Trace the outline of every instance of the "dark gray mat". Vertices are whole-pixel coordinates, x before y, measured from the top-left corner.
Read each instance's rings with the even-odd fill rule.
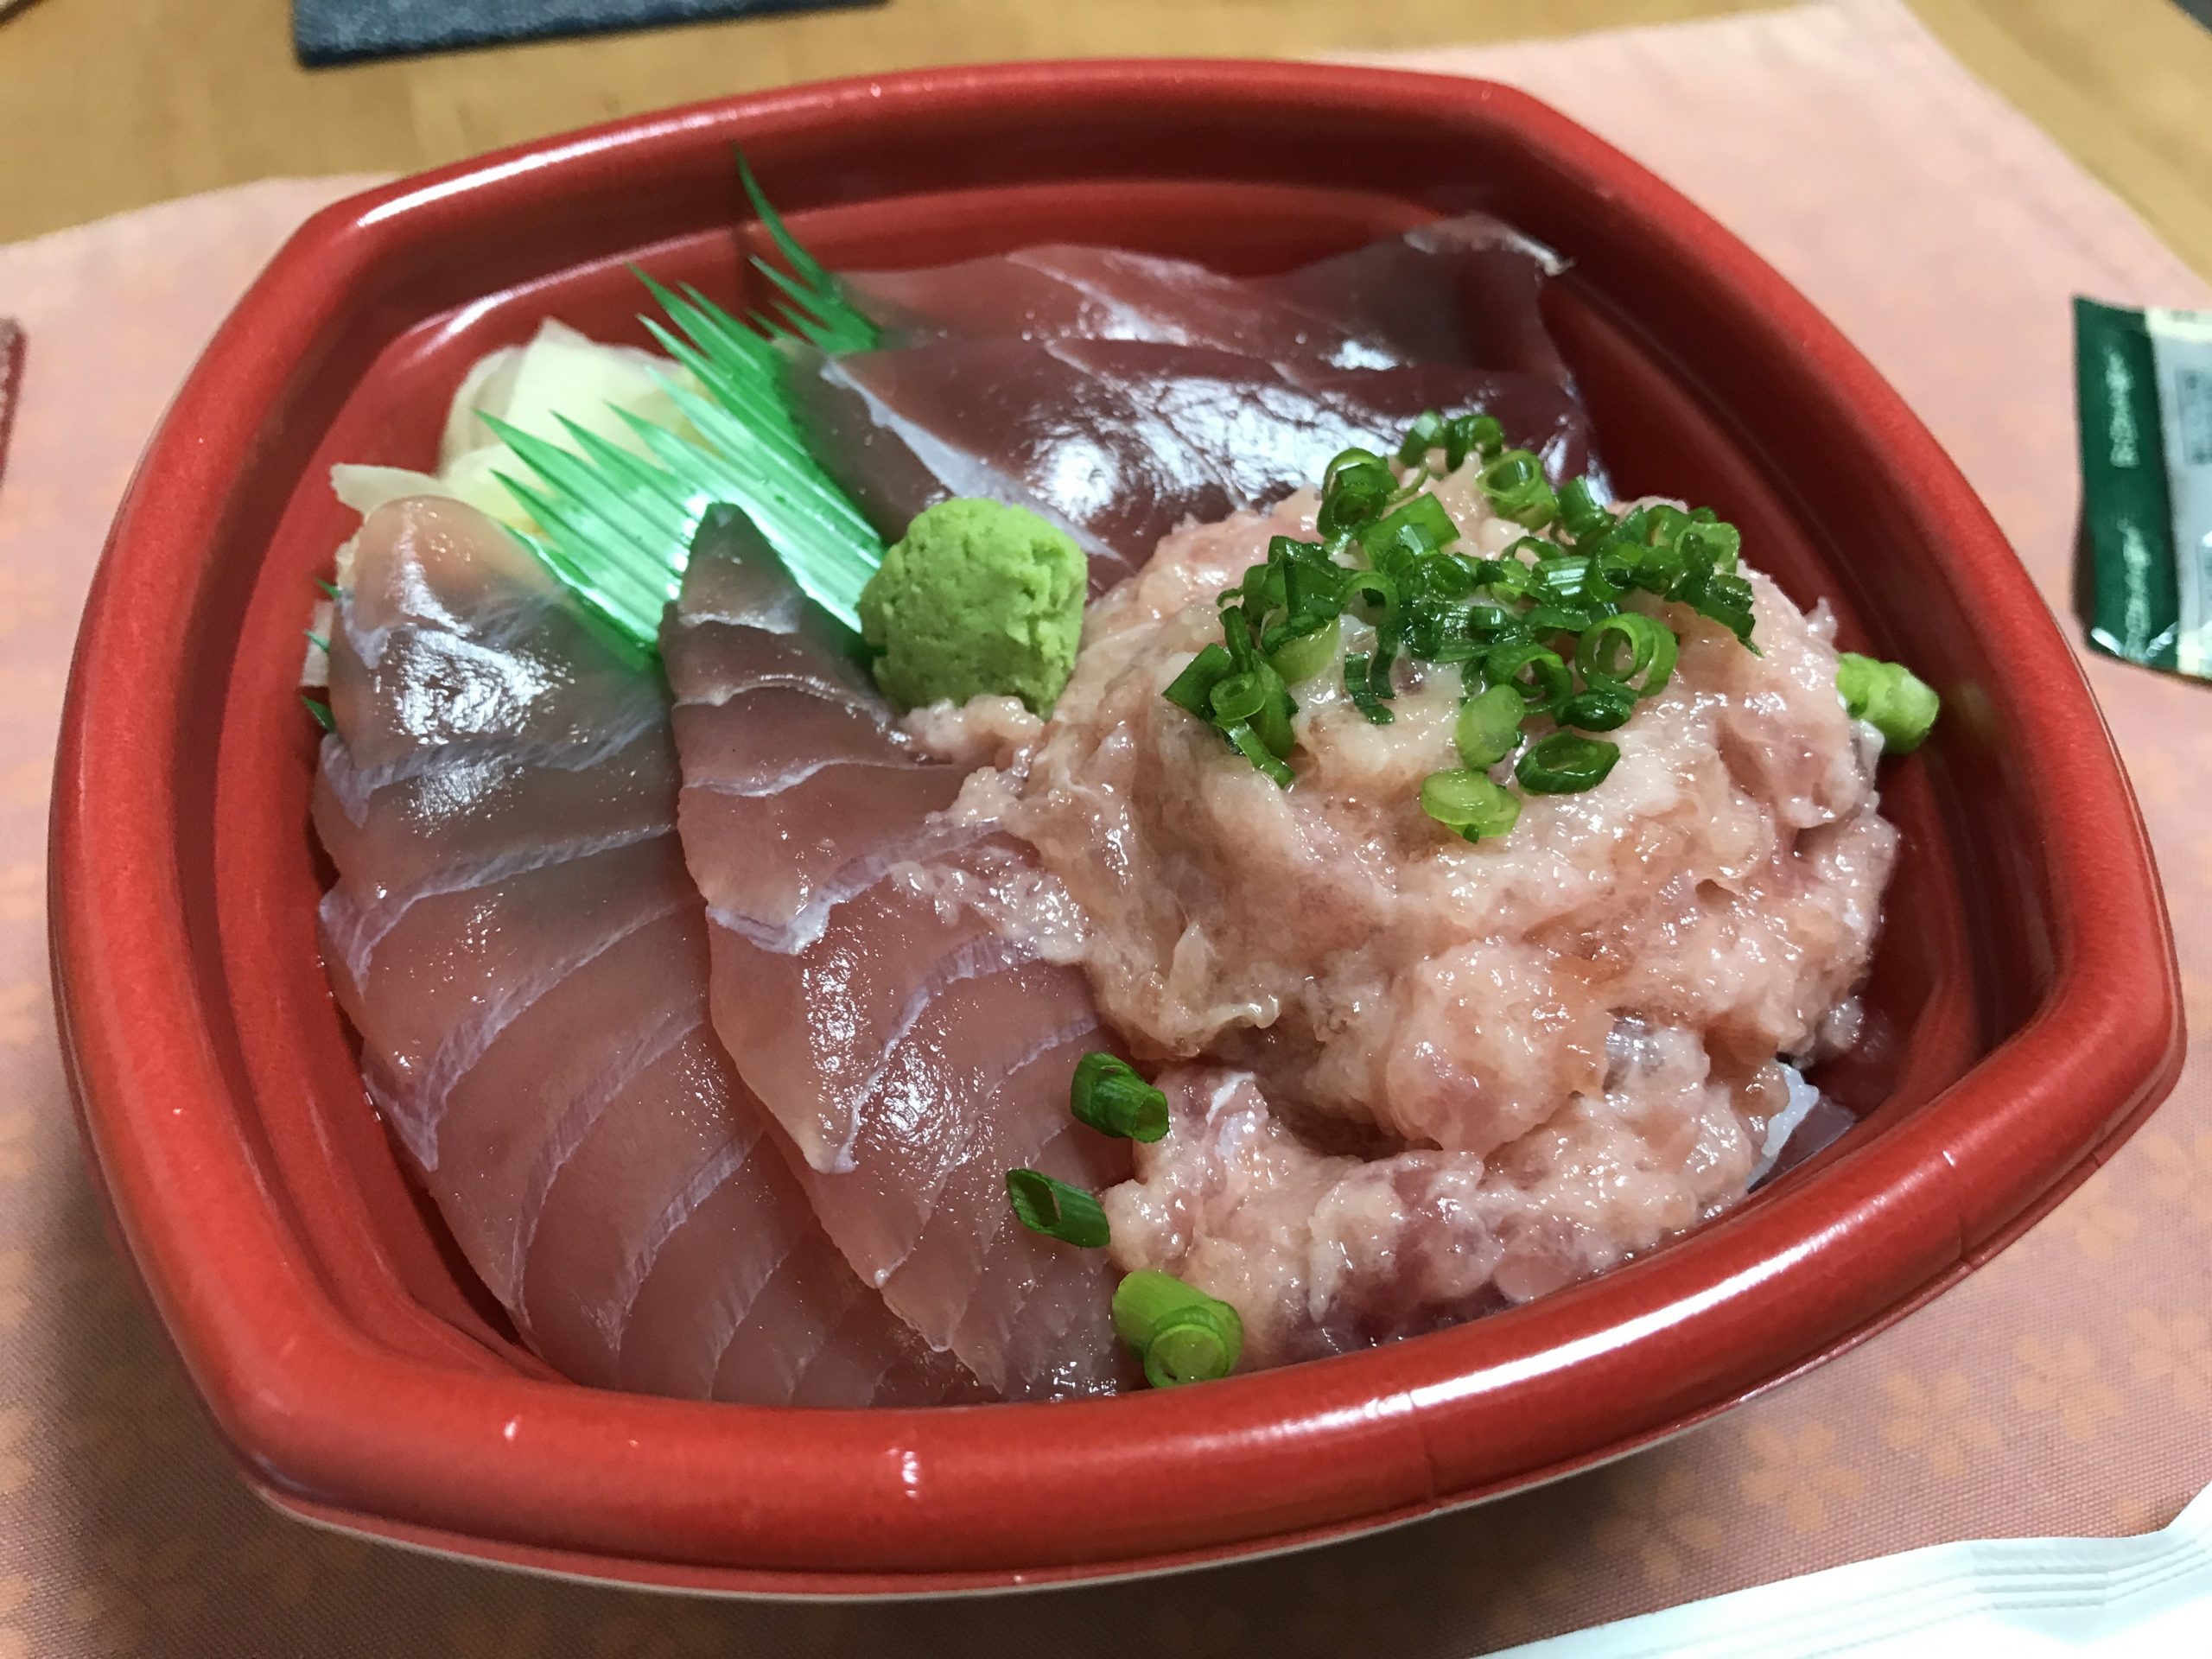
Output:
[[[295,48],[302,64],[323,65],[439,49],[864,3],[872,0],[294,0]]]

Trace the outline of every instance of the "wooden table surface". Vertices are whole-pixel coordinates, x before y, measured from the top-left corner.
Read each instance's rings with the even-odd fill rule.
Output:
[[[291,54],[288,0],[34,0],[0,24],[0,242],[168,197],[276,174],[413,169],[529,137],[672,103],[798,80],[939,62],[1014,57],[1162,53],[1288,56],[1485,41],[1752,10],[1761,0],[890,0],[875,6],[303,70]],[[1948,46],[2130,203],[2185,257],[2212,276],[2212,35],[2167,0],[1911,0]]]

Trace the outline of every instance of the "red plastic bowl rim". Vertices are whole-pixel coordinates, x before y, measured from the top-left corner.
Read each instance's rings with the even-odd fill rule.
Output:
[[[1012,65],[836,82],[629,120],[395,183],[326,210],[298,232],[218,334],[153,440],[115,524],[83,621],[57,768],[51,874],[57,1003],[86,1128],[137,1265],[219,1429],[269,1485],[373,1522],[603,1562],[687,1562],[761,1588],[847,1573],[879,1585],[1012,1581],[1022,1567],[1160,1560],[1410,1512],[1548,1478],[1660,1436],[1853,1340],[1952,1277],[2158,1096],[2178,1060],[2178,994],[2163,909],[2141,823],[2073,653],[1993,522],[1930,435],[1838,331],[1743,245],[1636,164],[1534,99],[1485,82],[1282,63],[1136,62]],[[379,255],[488,201],[526,199],[541,168],[633,167],[739,137],[760,154],[782,139],[918,111],[1076,99],[1096,109],[1154,104],[1166,92],[1229,112],[1264,105],[1401,111],[1446,125],[1479,109],[1639,214],[1675,255],[1734,296],[1743,325],[1789,353],[1867,450],[1911,481],[1920,522],[2005,649],[2012,673],[1991,692],[2048,788],[2046,888],[2059,976],[2042,1011],[1943,1097],[1757,1210],[1604,1281],[1478,1325],[1340,1359],[1165,1395],[932,1412],[805,1413],[671,1402],[440,1369],[375,1345],[340,1319],[262,1190],[213,1035],[229,1011],[201,1001],[181,876],[178,728],[188,640],[175,605],[222,536],[259,429],[298,363]],[[1789,1362],[1745,1367],[1715,1333],[1752,1326]],[[1080,1497],[1040,1507],[1022,1496],[1039,1490]]]

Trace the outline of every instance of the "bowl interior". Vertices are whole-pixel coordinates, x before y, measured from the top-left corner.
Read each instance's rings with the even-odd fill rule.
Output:
[[[1802,603],[1831,606],[1847,645],[1910,659],[1945,692],[1949,716],[1920,760],[1891,772],[1884,802],[1905,841],[1870,988],[1868,1040],[1816,1079],[1864,1121],[1854,1142],[1913,1115],[2028,1018],[2050,991],[2054,947],[2031,893],[2037,854],[2000,728],[1975,690],[1993,668],[1957,596],[1914,575],[1941,560],[1918,531],[1885,515],[1891,493],[1830,464],[1816,417],[1746,400],[1696,290],[1646,268],[1598,219],[1603,206],[1504,166],[1481,186],[1412,172],[1395,184],[1279,181],[1298,171],[1295,156],[1250,175],[1034,178],[1052,156],[1023,156],[1024,182],[969,179],[922,155],[886,178],[805,173],[812,200],[767,177],[798,235],[834,269],[924,264],[1052,240],[1083,240],[1192,257],[1234,273],[1280,270],[1464,207],[1484,206],[1553,244],[1575,262],[1548,296],[1548,318],[1579,378],[1618,487],[1709,503],[1744,528],[1745,553]],[[327,875],[307,823],[314,735],[291,693],[313,588],[354,521],[328,494],[327,467],[338,461],[429,467],[449,392],[477,354],[525,339],[550,315],[602,339],[651,344],[636,319],[646,299],[626,265],[699,286],[733,309],[772,297],[744,260],[763,245],[742,231],[734,186],[704,175],[642,188],[633,200],[550,205],[541,214],[365,274],[359,302],[328,335],[258,474],[271,483],[236,529],[266,556],[199,621],[213,639],[235,639],[219,740],[209,816],[226,888],[215,922],[232,963],[251,957],[259,1002],[240,1023],[236,1065],[261,1081],[241,1094],[278,1104],[253,1126],[270,1180],[332,1294],[381,1341],[440,1362],[543,1376],[408,1180],[362,1091],[351,1038],[324,988],[312,919]],[[1819,1175],[1834,1152],[1773,1183],[1752,1204]]]

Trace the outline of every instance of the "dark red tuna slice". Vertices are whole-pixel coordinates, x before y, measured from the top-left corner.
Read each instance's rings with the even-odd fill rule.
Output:
[[[893,1317],[823,1232],[760,1107],[741,1083],[708,1021],[706,921],[675,836],[676,766],[658,681],[612,658],[501,526],[457,502],[419,499],[380,508],[363,527],[331,642],[334,734],[325,741],[315,817],[340,874],[321,909],[333,988],[361,1035],[367,1086],[471,1263],[538,1351],[578,1381],[652,1392],[770,1403],[927,1403],[975,1386]]]
[[[695,549],[680,604],[663,632],[684,778],[680,817],[686,856],[711,918],[713,1020],[739,1071],[795,1148],[815,1211],[854,1267],[931,1345],[952,1351],[988,1386],[1014,1398],[1100,1391],[1128,1380],[1128,1362],[1110,1328],[1112,1274],[1103,1253],[1058,1243],[1026,1230],[1012,1216],[1003,1184],[1008,1169],[1030,1166],[1094,1192],[1126,1177],[1127,1148],[1073,1122],[1067,1096],[1076,1060],[1101,1040],[1088,985],[1078,969],[1047,962],[993,924],[991,896],[1039,874],[1026,848],[949,814],[963,773],[927,758],[905,736],[834,632],[810,622],[773,556],[735,514],[713,519]]]

